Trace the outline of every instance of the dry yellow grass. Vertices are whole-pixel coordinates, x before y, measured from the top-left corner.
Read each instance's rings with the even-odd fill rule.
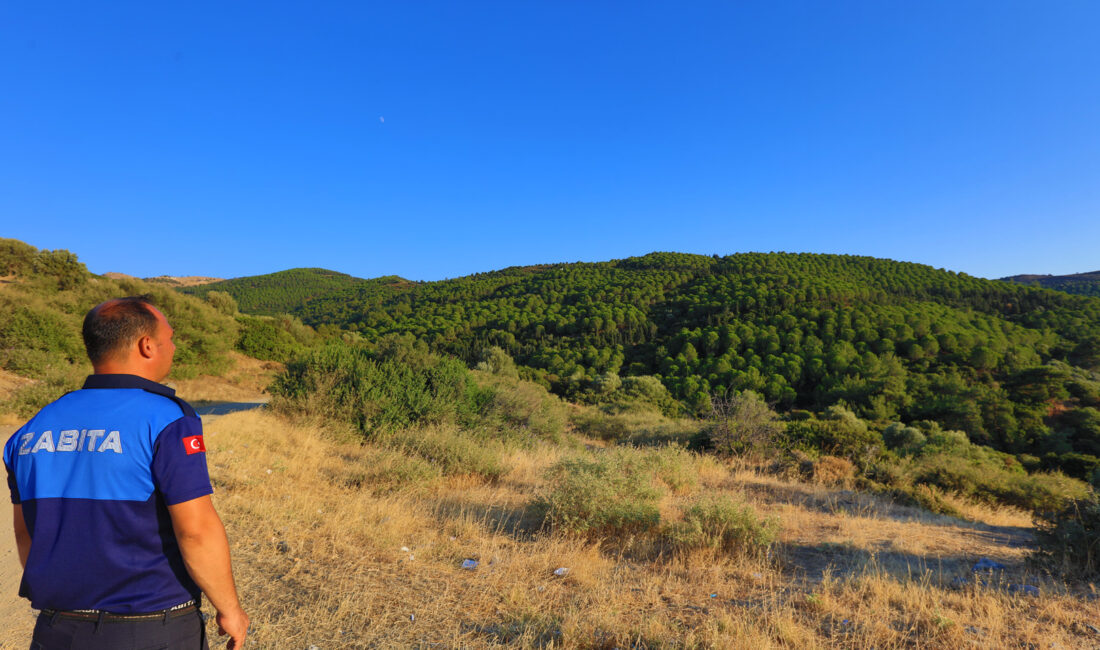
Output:
[[[251,401],[264,392],[277,374],[284,368],[282,363],[258,360],[230,350],[231,369],[222,376],[202,375],[192,379],[173,379],[169,383],[183,399],[197,403],[213,401],[222,402]]]
[[[780,480],[706,459],[697,462],[701,489],[742,494],[761,512],[776,515],[782,523],[781,543],[771,559],[747,560],[701,552],[658,557],[631,556],[595,542],[570,539],[540,530],[525,506],[541,484],[543,471],[564,453],[553,446],[509,452],[507,474],[492,484],[470,477],[448,477],[400,484],[401,455],[381,448],[337,441],[313,428],[257,411],[224,416],[210,425],[207,442],[217,504],[229,531],[241,593],[254,622],[253,644],[259,648],[551,647],[556,648],[699,647],[703,648],[932,647],[1097,647],[1100,641],[1085,625],[1096,621],[1096,602],[1083,599],[1079,586],[1071,587],[1029,575],[1022,561],[1030,538],[1026,523],[1018,513],[991,513],[970,505],[977,524],[903,508],[863,494]],[[965,574],[978,557],[990,557],[1009,565],[1006,580],[1041,585],[1041,598],[1026,598],[993,588],[951,588],[951,578]],[[460,568],[465,558],[480,562],[475,571]],[[565,576],[553,575],[558,567],[570,568]]]

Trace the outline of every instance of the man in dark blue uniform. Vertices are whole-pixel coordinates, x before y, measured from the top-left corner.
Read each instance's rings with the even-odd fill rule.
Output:
[[[249,620],[239,603],[231,570],[228,540],[212,502],[200,421],[191,408],[160,382],[168,375],[175,349],[172,327],[146,296],[111,300],[94,307],[84,319],[83,336],[94,370],[81,389],[67,394],[41,410],[6,442],[3,455],[12,497],[16,540],[24,573],[19,592],[40,612],[31,647],[46,650],[57,648],[164,648],[196,650],[208,648],[198,607],[203,592],[215,609],[219,632],[230,635],[229,648],[242,648]]]

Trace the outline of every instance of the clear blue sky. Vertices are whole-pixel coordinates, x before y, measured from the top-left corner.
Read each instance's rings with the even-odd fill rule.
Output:
[[[0,233],[45,248],[71,249],[95,272],[236,277],[302,266],[321,266],[364,277],[392,274],[428,281],[522,264],[604,260],[665,250],[712,254],[773,250],[860,254],[919,262],[986,277],[1028,272],[1058,274],[1100,270],[1100,2],[979,1],[863,2],[516,2],[64,2],[15,0],[0,6]]]

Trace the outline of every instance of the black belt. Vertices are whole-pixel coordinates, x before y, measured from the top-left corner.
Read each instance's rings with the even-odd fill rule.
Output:
[[[151,620],[166,620],[198,612],[198,606],[194,600],[174,607],[154,612],[131,614],[121,614],[108,612],[100,610],[67,610],[45,609],[41,610],[41,615],[51,618],[69,619],[102,622],[127,622]]]

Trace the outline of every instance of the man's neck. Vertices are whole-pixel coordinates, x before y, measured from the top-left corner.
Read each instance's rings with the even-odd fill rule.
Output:
[[[93,366],[93,370],[94,374],[126,374],[140,377],[156,383],[160,383],[165,378],[154,376],[145,368],[141,367],[135,367],[135,364],[112,362],[105,362]]]

